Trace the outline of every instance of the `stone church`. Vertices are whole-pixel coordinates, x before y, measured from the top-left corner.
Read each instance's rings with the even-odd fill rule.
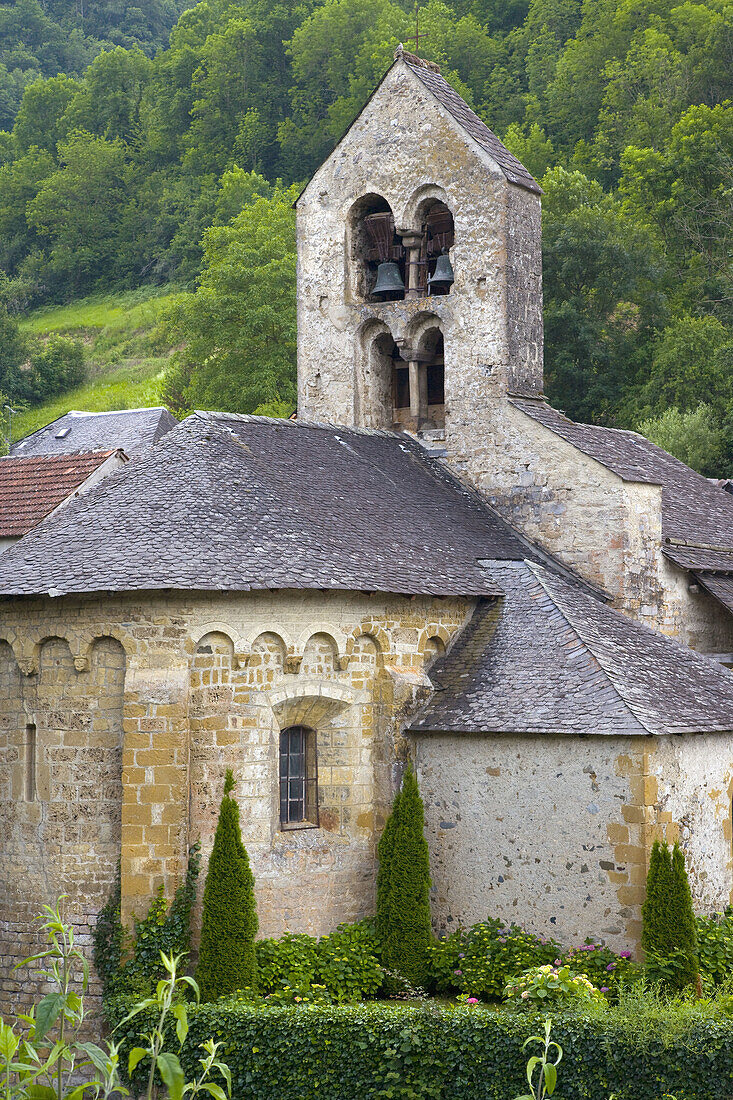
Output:
[[[143,914],[160,882],[171,897],[196,839],[210,852],[226,767],[235,770],[243,834],[254,868],[261,933],[323,932],[373,911],[376,844],[407,758],[414,760],[425,802],[436,932],[495,915],[565,941],[596,934],[618,948],[638,946],[647,859],[654,837],[679,838],[686,851],[697,907],[708,910],[726,905],[732,890],[733,664],[733,497],[632,432],[573,424],[543,398],[540,187],[430,64],[401,50],[365,108],[298,199],[298,420],[290,421],[202,411],[173,426],[112,474],[39,524],[0,556],[0,997],[6,1010],[27,997],[11,967],[35,946],[34,915],[63,891],[84,945],[121,866],[123,918]]]

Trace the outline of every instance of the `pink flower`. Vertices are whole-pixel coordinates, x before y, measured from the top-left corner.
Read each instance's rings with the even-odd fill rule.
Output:
[[[606,970],[610,972],[611,971],[615,969],[617,964],[615,963],[611,963],[607,965]]]
[[[603,993],[605,993],[609,991],[609,988],[607,987],[600,987],[600,991]]]
[[[458,976],[462,976],[462,971],[458,969],[457,969],[455,970],[454,971],[454,975]]]
[[[561,964],[561,960],[559,959],[554,960],[554,966],[560,966]]]
[[[619,952],[619,957],[622,958],[627,959],[631,958],[631,952],[629,951]]]
[[[521,999],[528,999],[529,995],[530,994],[526,991],[525,991],[521,993]]]
[[[470,1004],[478,1004],[479,1002],[477,998],[469,997],[467,1003]]]

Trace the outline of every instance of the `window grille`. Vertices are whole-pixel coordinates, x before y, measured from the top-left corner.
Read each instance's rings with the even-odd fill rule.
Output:
[[[318,824],[317,794],[316,733],[302,726],[294,726],[280,732],[279,770],[280,790],[280,818],[282,827],[313,826]]]

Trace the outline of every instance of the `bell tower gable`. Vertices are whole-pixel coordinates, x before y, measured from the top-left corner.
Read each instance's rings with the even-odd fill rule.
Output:
[[[538,185],[439,74],[436,66],[398,50],[395,62],[334,151],[313,176],[298,200],[298,360],[299,418],[358,426],[453,434],[468,417],[489,416],[493,404],[508,393],[539,394],[542,389],[540,202]]]

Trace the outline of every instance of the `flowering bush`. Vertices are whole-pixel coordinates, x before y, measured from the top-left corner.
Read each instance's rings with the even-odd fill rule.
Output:
[[[545,964],[528,970],[509,981],[504,991],[505,999],[515,1001],[521,1005],[545,1005],[552,1002],[568,1003],[574,1001],[589,1001],[604,1002],[604,996],[585,974],[574,973],[569,966]]]
[[[574,971],[585,973],[598,988],[611,999],[616,998],[620,984],[636,980],[642,975],[643,968],[631,959],[631,952],[626,951],[615,953],[605,945],[589,939],[582,945],[569,949],[560,956],[560,961]]]
[[[435,942],[429,949],[429,963],[433,988],[440,992],[459,992],[483,999],[500,997],[509,978],[531,967],[554,961],[561,949],[557,943],[526,932],[515,925],[507,926],[499,920],[489,920],[474,926],[468,931],[459,930],[442,940]]]

